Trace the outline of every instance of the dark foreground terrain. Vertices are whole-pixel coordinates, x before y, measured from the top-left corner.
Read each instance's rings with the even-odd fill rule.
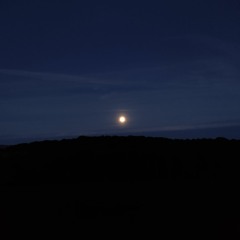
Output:
[[[30,235],[34,239],[39,236],[48,237],[54,237],[64,236],[69,238],[76,234],[79,238],[84,235],[99,237],[108,235],[114,239],[119,236],[123,238],[144,236],[148,238],[155,236],[164,239],[180,238],[203,239],[207,238],[216,239],[240,239],[240,211],[239,207],[240,159],[240,141],[223,139],[181,140],[174,140],[159,138],[133,137],[79,137],[78,139],[57,141],[46,141],[17,145],[0,149],[0,184],[1,188],[0,215],[1,239],[11,239],[12,233],[21,236]]]

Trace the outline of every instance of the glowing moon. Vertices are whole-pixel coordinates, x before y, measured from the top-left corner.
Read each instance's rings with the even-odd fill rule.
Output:
[[[120,124],[125,124],[127,120],[125,116],[120,116],[118,120]]]

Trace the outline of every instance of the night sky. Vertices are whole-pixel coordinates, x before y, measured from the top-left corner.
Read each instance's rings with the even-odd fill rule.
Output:
[[[10,144],[35,139],[58,138],[85,135],[120,135],[129,134],[184,138],[215,137],[240,138],[240,0],[200,0],[112,1],[97,0],[79,1],[59,1],[44,0],[38,1],[10,0],[0,2],[0,144]],[[126,115],[128,121],[124,126],[117,123],[117,117],[122,114]]]

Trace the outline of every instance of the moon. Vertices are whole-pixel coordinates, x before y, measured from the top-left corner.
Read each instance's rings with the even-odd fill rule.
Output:
[[[125,116],[121,115],[118,119],[118,121],[121,125],[125,124],[127,120]]]

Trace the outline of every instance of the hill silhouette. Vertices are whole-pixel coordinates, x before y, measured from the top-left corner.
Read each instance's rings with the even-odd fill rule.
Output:
[[[35,142],[28,144],[21,144],[2,149],[0,151],[1,166],[2,172],[0,181],[1,185],[25,185],[67,183],[74,183],[89,181],[132,181],[160,179],[176,180],[193,179],[209,180],[210,179],[214,181],[234,179],[239,180],[240,176],[238,172],[240,166],[239,159],[240,141],[221,138],[213,139],[187,140],[174,140],[162,138],[140,137],[135,137],[80,137],[76,139],[68,140]]]
[[[55,141],[46,141],[15,145],[0,149],[0,183],[3,195],[1,201],[2,222],[8,227],[12,226],[22,228],[27,225],[34,229],[49,228],[60,233],[59,226],[67,232],[86,228],[115,229],[121,228],[136,233],[144,229],[146,235],[161,230],[160,234],[171,234],[178,236],[177,232],[188,233],[200,238],[208,232],[220,237],[230,234],[237,234],[240,226],[237,191],[240,180],[240,151],[240,141],[221,138],[214,139],[176,140],[163,138],[102,136],[103,137],[81,137],[74,139]],[[26,215],[28,220],[23,220],[22,215]]]

